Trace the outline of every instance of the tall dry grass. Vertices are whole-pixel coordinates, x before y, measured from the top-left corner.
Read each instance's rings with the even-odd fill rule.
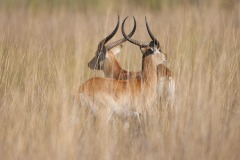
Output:
[[[21,10],[0,10],[0,17],[0,155],[1,159],[240,159],[240,153],[240,71],[240,31],[240,12],[237,8],[230,10],[225,10],[215,7],[199,7],[189,6],[155,12],[139,9],[130,10],[126,6],[118,11],[122,19],[128,15],[135,15],[137,20],[137,30],[134,36],[136,39],[150,41],[144,23],[145,14],[153,31],[160,41],[163,49],[167,53],[169,58],[166,64],[174,73],[176,77],[176,98],[173,106],[164,105],[159,100],[154,107],[155,113],[142,125],[130,119],[128,124],[117,118],[103,126],[98,121],[100,117],[95,117],[83,106],[75,105],[73,100],[78,86],[87,79],[94,76],[103,76],[102,72],[95,72],[87,68],[87,63],[95,53],[98,42],[114,29],[117,18],[116,11],[109,9],[100,13],[93,10],[82,12],[64,10],[44,10],[36,12]],[[123,68],[131,70],[141,70],[141,56],[139,48],[126,42],[122,54],[118,56]],[[122,37],[119,31],[114,40]],[[127,25],[131,26],[130,19]]]

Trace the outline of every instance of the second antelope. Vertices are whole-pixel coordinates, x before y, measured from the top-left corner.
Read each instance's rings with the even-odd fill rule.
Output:
[[[117,25],[112,33],[101,41],[98,46],[98,48],[95,55],[92,59],[88,64],[88,67],[93,70],[102,70],[104,73],[105,77],[112,78],[119,80],[126,80],[132,78],[136,78],[140,79],[141,77],[141,72],[130,72],[125,70],[121,68],[120,64],[116,58],[115,56],[121,52],[122,47],[122,43],[123,43],[127,40],[124,38],[118,40],[107,45],[105,45],[116,33],[118,29],[119,25],[119,15],[118,17],[118,21]],[[134,22],[134,26],[128,37],[131,37],[134,33],[136,29],[136,21],[134,17],[133,16]]]

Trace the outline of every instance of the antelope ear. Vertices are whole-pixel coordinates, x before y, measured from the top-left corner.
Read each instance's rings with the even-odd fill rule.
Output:
[[[120,53],[122,49],[123,45],[122,44],[115,47],[112,49],[111,50],[114,55],[116,55]]]

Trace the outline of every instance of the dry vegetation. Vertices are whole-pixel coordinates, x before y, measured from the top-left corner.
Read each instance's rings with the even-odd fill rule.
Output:
[[[54,10],[40,9],[35,12],[32,10],[1,8],[0,13],[0,159],[156,159],[240,159],[240,39],[240,15],[239,4],[234,4],[231,9],[214,6],[199,7],[189,4],[185,6],[170,8],[166,7],[160,11],[153,11],[141,8],[129,9],[126,5],[116,11],[110,7],[103,11],[88,9],[84,11],[70,10],[62,8]],[[150,41],[144,24],[144,16],[146,15],[153,31],[159,39],[164,50],[168,55],[169,59],[166,65],[176,74],[176,97],[174,105],[171,107],[158,101],[156,105],[152,107],[155,111],[153,116],[140,125],[133,120],[129,119],[129,128],[117,118],[104,126],[98,123],[98,117],[93,117],[84,106],[75,105],[73,100],[77,87],[88,78],[96,75],[103,76],[101,72],[95,72],[87,68],[87,63],[95,53],[99,41],[114,28],[118,12],[122,19],[126,16],[135,15],[137,20],[137,30],[134,37],[140,40]],[[141,56],[139,48],[129,43],[125,43],[123,51],[118,57],[123,67],[132,70],[140,70]],[[120,31],[114,38],[115,40],[122,37]],[[128,20],[129,28],[132,24]]]

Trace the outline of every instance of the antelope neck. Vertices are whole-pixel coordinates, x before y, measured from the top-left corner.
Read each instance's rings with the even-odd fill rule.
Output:
[[[153,53],[148,51],[142,55],[142,70],[144,70],[144,59],[150,55],[154,54]]]
[[[116,75],[120,75],[122,69],[119,63],[112,54],[109,53],[109,59],[107,59],[105,60],[103,68],[105,76],[109,78],[113,78]]]
[[[148,56],[146,56],[143,60],[143,67],[142,65],[143,69],[142,71],[143,77],[143,82],[147,85],[149,85],[155,87],[157,84],[157,76],[156,71],[157,73],[157,67],[153,60],[154,57],[150,55]]]

